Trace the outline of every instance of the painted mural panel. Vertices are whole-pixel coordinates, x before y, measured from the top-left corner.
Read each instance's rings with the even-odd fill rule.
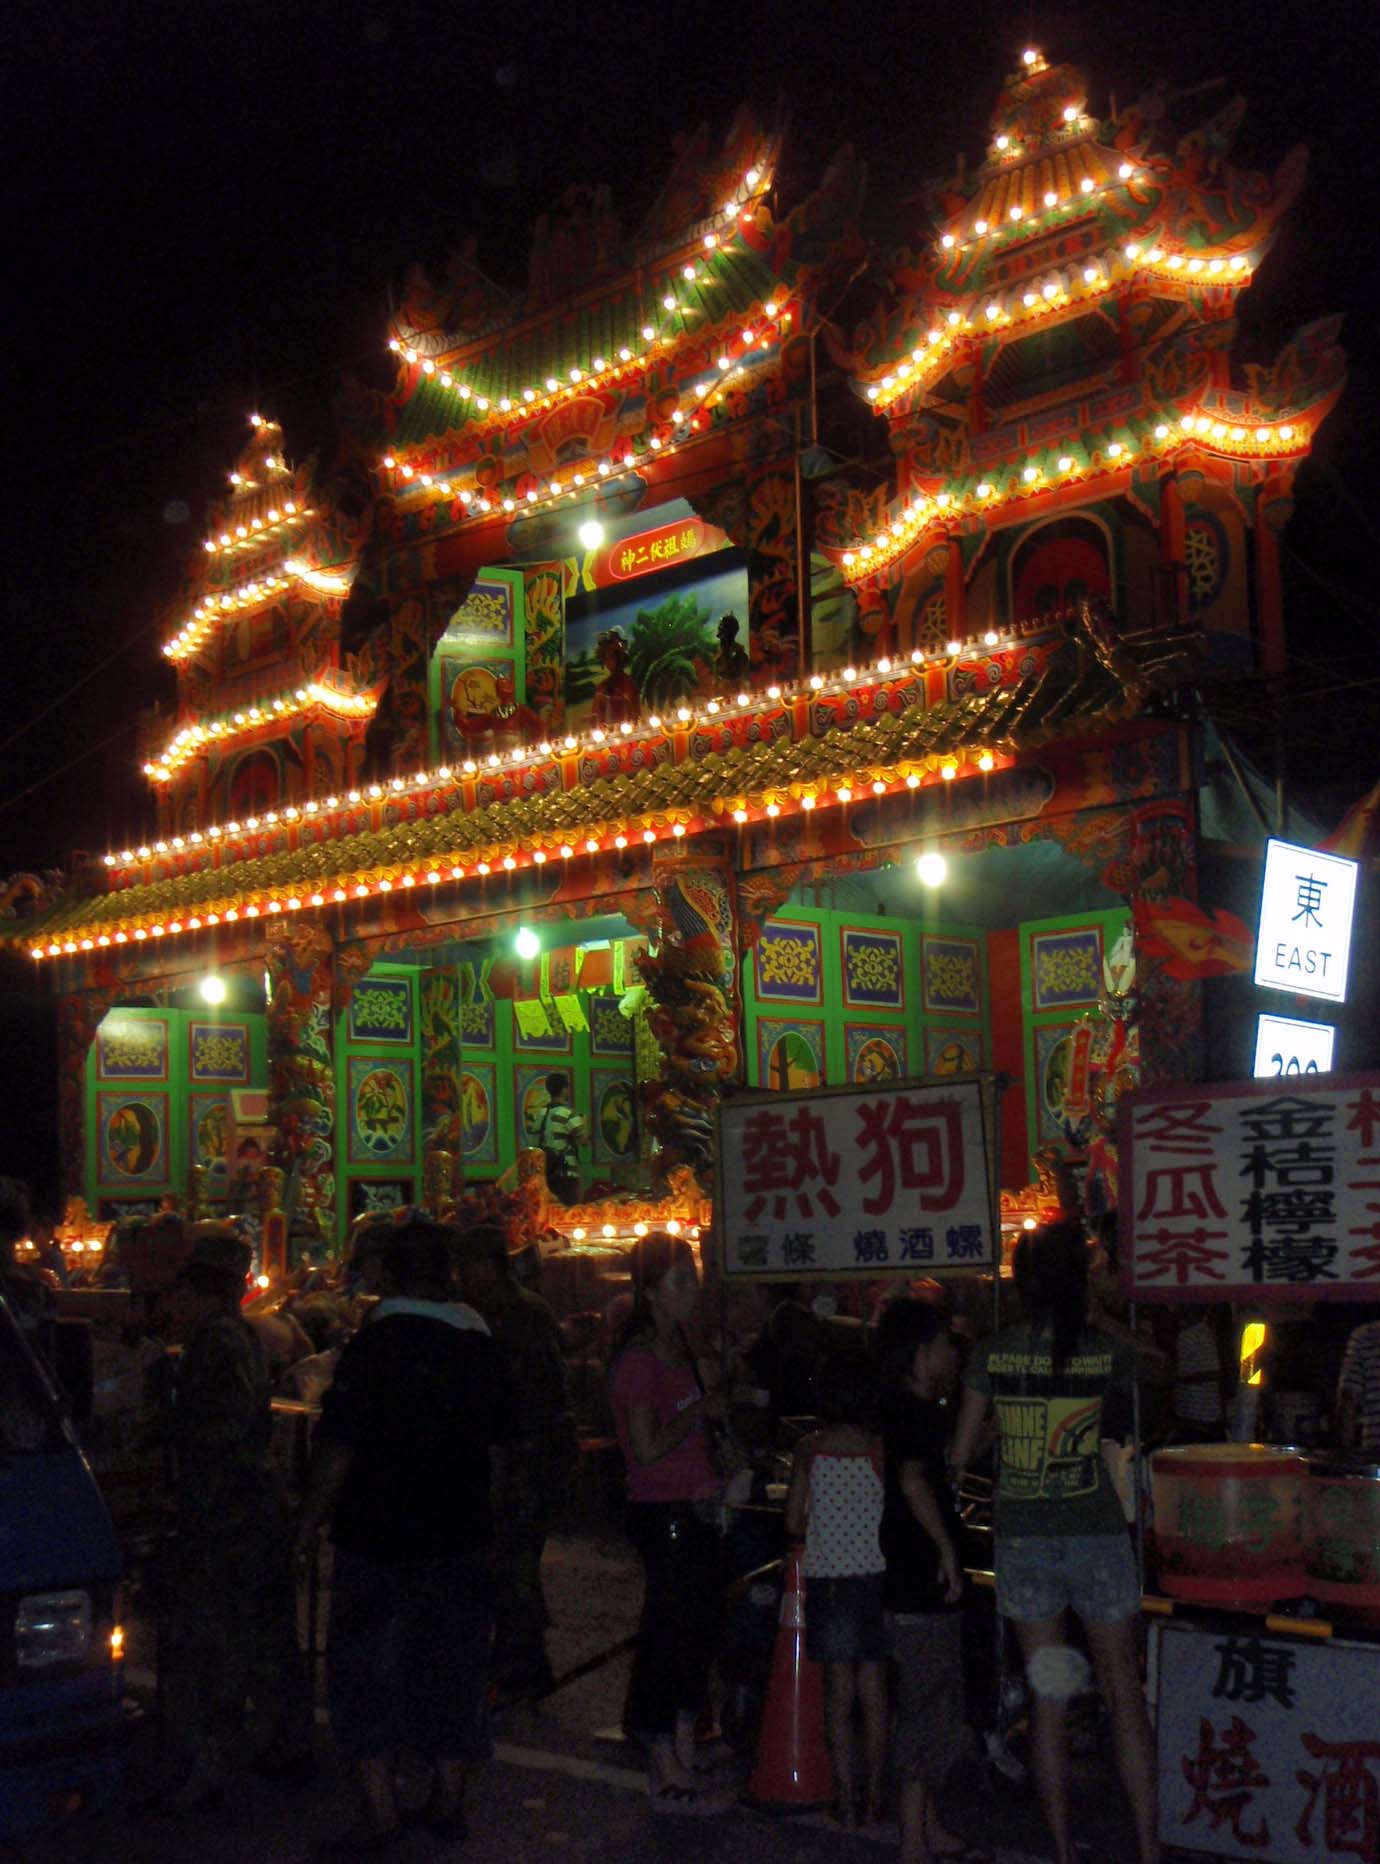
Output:
[[[351,1221],[365,1215],[383,1217],[413,1202],[413,1186],[410,1178],[352,1178],[348,1186],[348,1211]]]
[[[1037,1142],[1042,1143],[1065,1140],[1063,1110],[1069,1083],[1074,1023],[1040,1026],[1031,1031],[1034,1054],[1035,1120]]]
[[[460,1008],[460,1035],[462,1047],[491,1050],[495,1043],[495,1006],[492,999],[473,997],[462,1002]]]
[[[907,1034],[904,1026],[848,1023],[844,1027],[847,1078],[850,1083],[863,1084],[901,1079],[908,1074],[908,1053]]]
[[[759,1017],[756,1031],[757,1041],[758,1078],[761,1088],[782,1092],[818,1087],[825,1080],[825,1029],[822,1022],[794,1021]]]
[[[981,970],[978,941],[925,935],[922,939],[921,969],[923,1007],[927,1013],[979,1013],[981,1009]]]
[[[1097,1002],[1102,982],[1102,933],[1099,925],[1031,935],[1030,970],[1033,1008],[1036,1012],[1087,1006]]]
[[[246,1085],[250,1078],[250,1040],[248,1027],[243,1024],[192,1021],[188,1028],[189,1077],[192,1084]]]
[[[903,1009],[905,1000],[901,933],[869,929],[845,927],[840,930],[843,997],[845,1008]]]
[[[348,1155],[351,1162],[411,1162],[414,1151],[414,1122],[412,1065],[401,1061],[396,1065],[370,1057],[351,1056],[348,1065],[349,1129]]]
[[[169,1032],[167,1018],[133,1016],[114,1011],[105,1017],[97,1033],[97,1070],[99,1078],[110,1081],[125,1080],[159,1082],[168,1080]]]
[[[591,1055],[620,1059],[631,1056],[633,1050],[634,1032],[633,1021],[621,1013],[618,997],[611,995],[593,995],[588,1002],[590,1045]]]
[[[97,1110],[99,1139],[98,1178],[105,1185],[167,1182],[169,1169],[167,1128],[169,1096],[165,1093],[100,1093]]]
[[[623,1163],[635,1160],[638,1154],[638,1130],[635,1082],[629,1077],[613,1071],[596,1070],[591,1074],[591,1097],[593,1106],[592,1139],[593,1156],[597,1160],[610,1163]]]
[[[962,1028],[927,1028],[925,1032],[925,1075],[939,1076],[975,1072],[983,1066],[983,1040],[981,1031]]]
[[[470,1063],[461,1071],[460,1084],[461,1151],[465,1163],[496,1163],[498,1159],[498,1102],[495,1063]]]
[[[407,978],[371,977],[357,984],[351,994],[349,1008],[349,1037],[352,1042],[376,1044],[409,1044],[413,1034],[412,985]]]
[[[771,919],[765,926],[753,952],[756,995],[760,1001],[817,1005],[822,1002],[822,970],[820,929],[814,924]]]
[[[189,1097],[189,1134],[191,1163],[205,1168],[207,1196],[218,1201],[226,1197],[228,1186],[227,1144],[231,1118],[230,1100],[225,1093],[193,1094]]]

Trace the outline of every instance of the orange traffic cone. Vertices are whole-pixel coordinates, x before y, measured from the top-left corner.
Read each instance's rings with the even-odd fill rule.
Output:
[[[788,1550],[778,1630],[755,1767],[746,1792],[747,1803],[768,1812],[801,1813],[830,1806],[835,1800],[834,1775],[827,1744],[822,1667],[805,1656],[803,1549],[797,1545]]]

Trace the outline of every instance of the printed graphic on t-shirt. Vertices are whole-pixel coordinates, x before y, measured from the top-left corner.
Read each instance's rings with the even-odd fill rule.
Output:
[[[1049,1355],[1005,1352],[991,1355],[988,1364],[1001,1429],[999,1491],[1009,1499],[1063,1501],[1095,1493],[1099,1487],[1102,1393],[1113,1366],[1111,1352],[1084,1353],[1069,1360],[1056,1379]]]

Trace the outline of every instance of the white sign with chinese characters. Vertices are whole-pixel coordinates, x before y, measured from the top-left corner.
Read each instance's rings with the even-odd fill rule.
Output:
[[[1253,1074],[1257,1077],[1282,1077],[1328,1073],[1332,1068],[1336,1033],[1335,1026],[1261,1013],[1258,1018]]]
[[[1358,867],[1355,861],[1271,839],[1267,844],[1258,929],[1254,981],[1258,985],[1338,1003],[1345,1000]]]
[[[718,1208],[726,1276],[795,1278],[887,1274],[926,1275],[937,1270],[992,1268],[1000,1259],[1000,1232],[995,1185],[995,1087],[991,1075],[933,1081],[742,1096],[724,1104],[721,1111]]]
[[[1380,1650],[1373,1646],[1203,1629],[1174,1622],[1153,1627],[1158,1644],[1157,1730],[1160,1839],[1174,1848],[1272,1864],[1319,1864],[1324,1861],[1380,1860]]]
[[[1133,1296],[1162,1300],[1242,1299],[1268,1288],[1276,1298],[1380,1299],[1380,1074],[1340,1075],[1202,1085],[1184,1083],[1136,1091],[1122,1103],[1119,1128],[1120,1232],[1124,1282]]]

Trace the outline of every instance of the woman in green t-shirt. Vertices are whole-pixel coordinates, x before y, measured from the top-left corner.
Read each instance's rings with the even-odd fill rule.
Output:
[[[970,1362],[952,1456],[959,1477],[972,1458],[989,1405],[996,1411],[998,1462],[994,1515],[997,1610],[1016,1625],[1033,1697],[1032,1758],[1042,1805],[1055,1842],[1057,1864],[1071,1864],[1065,1725],[1067,1703],[1087,1682],[1087,1664],[1067,1640],[1067,1613],[1074,1610],[1082,1624],[1110,1717],[1118,1769],[1134,1813],[1141,1864],[1158,1864],[1153,1746],[1140,1683],[1136,1637],[1140,1595],[1126,1524],[1101,1453],[1103,1401],[1109,1391],[1134,1377],[1133,1347],[1088,1323],[1088,1249],[1080,1226],[1069,1221],[1044,1227],[1019,1242],[1012,1265],[1026,1320],[983,1343]]]

